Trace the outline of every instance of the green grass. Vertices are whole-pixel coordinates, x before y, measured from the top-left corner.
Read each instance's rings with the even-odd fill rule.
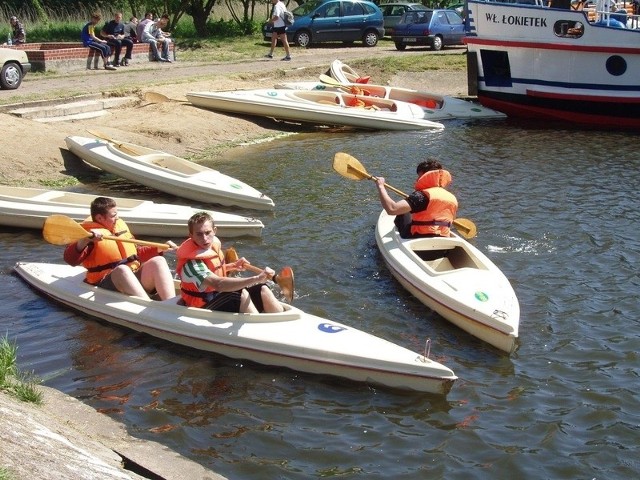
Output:
[[[13,480],[16,478],[13,473],[9,468],[2,466],[0,466],[0,480]]]
[[[8,393],[23,401],[38,404],[42,404],[42,392],[36,389],[40,381],[30,372],[21,372],[17,365],[17,344],[9,340],[7,335],[0,339],[0,390]]]

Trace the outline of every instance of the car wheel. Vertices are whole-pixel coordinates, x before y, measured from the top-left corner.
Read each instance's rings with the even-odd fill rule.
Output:
[[[379,36],[377,32],[372,30],[364,33],[362,41],[366,47],[374,47],[378,44]]]
[[[311,43],[311,35],[308,31],[303,30],[296,32],[296,33],[294,37],[294,43],[303,48],[304,48],[308,47]]]
[[[23,76],[21,68],[15,63],[6,63],[2,68],[0,75],[0,84],[3,89],[16,89],[20,86]]]
[[[431,47],[432,50],[437,51],[441,50],[443,46],[443,40],[441,36],[437,35],[436,35],[433,40]]]
[[[396,42],[395,45],[397,50],[402,51],[404,51],[406,49],[406,45],[398,42]]]

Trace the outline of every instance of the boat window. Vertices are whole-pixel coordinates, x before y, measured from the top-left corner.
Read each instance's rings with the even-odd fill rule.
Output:
[[[508,52],[492,50],[481,49],[480,54],[482,62],[485,85],[489,86],[510,87],[512,86],[512,80]]]
[[[559,20],[555,22],[553,29],[554,33],[557,37],[568,38],[580,38],[584,33],[584,26],[581,22],[577,21],[567,20]]]

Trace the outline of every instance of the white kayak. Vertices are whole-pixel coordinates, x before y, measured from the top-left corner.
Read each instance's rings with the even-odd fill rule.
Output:
[[[341,83],[347,83],[366,84],[370,81],[370,76],[362,76],[355,71],[355,70],[341,61],[337,59],[331,63],[329,71],[327,72],[332,77]]]
[[[0,225],[15,227],[42,229],[45,219],[54,214],[64,215],[81,222],[90,216],[90,204],[97,195],[93,195],[66,191],[31,188],[0,186]],[[134,234],[139,235],[183,238],[188,235],[187,221],[194,213],[204,210],[180,205],[155,203],[147,200],[111,197],[116,200],[119,216],[127,222]],[[261,236],[264,225],[260,220],[233,214],[207,210],[214,220],[219,236],[229,238],[243,236]]]
[[[378,220],[376,228],[376,242],[386,264],[393,275],[406,289],[424,304],[446,319],[472,335],[508,353],[515,351],[518,335],[520,311],[518,299],[508,279],[483,253],[459,236],[402,239],[394,223],[394,217],[389,215],[383,210]]]
[[[350,92],[364,98],[375,97],[405,102],[419,106],[424,112],[424,118],[439,121],[453,119],[505,118],[505,114],[489,108],[484,107],[478,103],[457,98],[423,91],[379,85],[349,83],[343,84],[329,83],[321,81],[315,82],[288,82],[276,84],[274,88],[301,90]]]
[[[195,106],[208,109],[243,114],[253,115],[299,122],[332,126],[345,126],[363,129],[388,130],[443,129],[444,125],[427,119],[422,108],[410,103],[371,97],[366,98],[338,91],[333,92],[305,90],[257,89],[214,92],[192,92],[186,94],[187,99]]]
[[[160,191],[199,202],[217,204],[225,206],[234,206],[251,209],[270,210],[274,208],[274,202],[268,197],[249,185],[213,169],[164,152],[124,142],[115,143],[87,137],[70,136],[65,139],[68,149],[83,160],[103,170]]]
[[[447,395],[457,377],[452,370],[419,354],[380,338],[334,321],[308,314],[294,307],[284,304],[286,311],[278,314],[236,314],[184,307],[177,304],[176,300],[158,301],[148,300],[94,287],[84,282],[85,269],[58,264],[18,262],[14,268],[18,275],[34,288],[58,301],[86,314],[185,346],[264,364],[285,367],[309,373],[329,375],[395,388]]]

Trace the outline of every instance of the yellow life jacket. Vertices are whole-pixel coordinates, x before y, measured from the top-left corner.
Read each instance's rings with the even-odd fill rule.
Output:
[[[137,256],[137,252],[135,244],[110,240],[102,240],[93,244],[95,245],[81,264],[87,269],[86,280],[87,282],[94,285],[98,283],[115,268],[120,265],[126,264],[135,272],[140,266]],[[132,239],[134,238],[125,222],[119,218],[114,225],[112,232],[100,224],[92,221],[85,221],[81,224],[85,230],[89,231],[94,230],[99,230],[104,236],[117,236],[124,239]]]
[[[445,169],[428,171],[418,179],[415,185],[415,189],[423,192],[429,200],[427,208],[423,211],[412,214],[412,219],[411,232],[412,236],[427,235],[449,236],[452,223],[456,216],[458,204],[456,197],[444,188],[450,184],[452,180],[451,174]]]
[[[219,276],[226,277],[226,272],[224,256],[219,242],[212,244],[211,249],[204,251],[190,238],[181,243],[176,252],[177,261],[176,270],[181,280],[181,297],[187,306],[196,307],[203,307],[211,299],[212,295],[215,291],[214,287],[205,286],[204,290],[200,290],[196,284],[186,280],[183,276],[183,269],[186,262],[190,260],[199,260],[203,261],[210,271]]]

